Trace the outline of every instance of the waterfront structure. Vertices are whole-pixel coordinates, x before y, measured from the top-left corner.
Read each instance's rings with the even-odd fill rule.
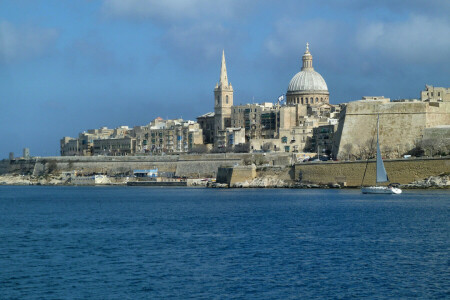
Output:
[[[436,102],[450,102],[450,88],[438,87],[434,87],[431,85],[425,85],[425,90],[421,92],[421,101]]]
[[[450,103],[446,102],[424,102],[420,101],[406,102],[390,102],[388,98],[381,98],[365,97],[365,99],[348,103],[341,112],[338,128],[335,135],[336,145],[333,150],[335,157],[342,159],[349,159],[364,158],[373,154],[373,149],[374,145],[372,142],[376,127],[377,114],[380,116],[380,141],[382,141],[382,153],[383,157],[400,157],[416,147],[417,143],[421,141],[423,137],[425,129],[437,127],[444,125],[450,125]]]
[[[151,169],[137,170],[133,170],[133,175],[136,177],[153,178],[157,178],[158,176],[158,170],[157,168],[155,169]]]
[[[277,104],[266,102],[258,104],[233,105],[233,88],[228,79],[224,50],[222,56],[219,81],[214,88],[214,112],[209,112],[198,117],[196,122],[179,119],[165,120],[158,118],[145,126],[137,126],[131,129],[126,126],[121,126],[115,129],[102,128],[80,133],[78,138],[64,137],[61,141],[61,155],[121,155],[174,154],[181,153],[219,151],[251,152],[268,151],[291,152],[298,156],[302,153],[322,153],[343,158],[369,156],[370,151],[367,138],[372,116],[379,112],[382,118],[389,116],[393,119],[382,123],[382,126],[390,126],[391,130],[387,130],[382,132],[396,132],[395,136],[389,137],[390,141],[383,142],[384,152],[390,157],[396,148],[397,156],[410,150],[418,145],[418,141],[425,138],[425,128],[430,132],[448,132],[438,126],[450,125],[449,115],[450,89],[426,85],[426,90],[421,92],[421,99],[407,99],[391,100],[382,96],[365,96],[359,101],[337,105],[330,104],[328,87],[324,79],[313,67],[313,58],[308,43],[302,59],[302,69],[290,81],[286,95],[286,104],[280,106],[281,96]]]
[[[216,85],[214,91],[214,107],[215,131],[215,136],[217,136],[219,131],[224,130],[231,125],[231,108],[233,105],[233,89],[231,83],[228,82],[227,71],[224,50],[222,54],[222,59],[220,75],[220,80]],[[215,144],[217,145],[217,141]]]
[[[322,103],[329,103],[329,91],[326,82],[320,74],[313,69],[313,58],[309,50],[309,44],[307,43],[305,52],[302,58],[302,66],[301,71],[296,74],[290,81],[286,95],[287,101],[285,102],[289,105],[293,104],[310,105]]]

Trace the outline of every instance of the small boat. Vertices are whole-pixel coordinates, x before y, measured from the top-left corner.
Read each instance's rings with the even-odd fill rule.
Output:
[[[388,186],[379,186],[378,183],[382,183],[389,182],[388,176],[385,169],[381,154],[379,142],[379,116],[378,114],[377,123],[377,142],[376,165],[376,186],[363,187],[361,183],[361,190],[363,194],[401,194],[402,190],[397,186],[393,184],[389,184]],[[366,173],[368,161],[367,162],[366,167],[363,178],[362,183],[364,182],[364,178]]]

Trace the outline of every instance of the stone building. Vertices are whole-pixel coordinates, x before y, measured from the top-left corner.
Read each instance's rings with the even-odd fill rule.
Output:
[[[266,102],[261,104],[250,104],[234,106],[232,107],[231,120],[231,126],[235,128],[240,127],[245,129],[246,142],[250,141],[251,139],[274,138],[276,134],[279,122],[279,111],[273,103]]]
[[[309,50],[309,45],[307,42],[306,51],[302,58],[303,65],[300,72],[295,75],[290,81],[286,95],[287,101],[286,100],[287,105],[297,104],[306,105],[325,103],[329,103],[329,91],[326,82],[320,74],[313,69],[313,58]]]
[[[122,138],[118,138],[98,139],[93,141],[93,155],[121,156],[135,155],[136,149],[136,139],[128,136]]]
[[[193,121],[186,121],[181,119],[165,120],[158,118],[146,126],[136,126],[133,131],[137,141],[137,153],[146,153],[159,154],[163,153],[167,154],[174,153],[185,153],[190,151],[195,147],[203,144],[203,134],[199,124]]]
[[[243,145],[246,143],[245,133],[245,129],[238,127],[237,128],[229,127],[224,130],[220,130],[218,133],[217,138],[217,148],[220,150],[228,151],[232,151],[237,148],[236,147],[236,146]]]
[[[332,154],[334,145],[333,140],[335,132],[337,128],[337,123],[333,124],[321,125],[313,128],[313,135],[311,141],[311,150],[320,155],[325,155],[329,156]]]
[[[215,123],[215,116],[214,112],[210,112],[197,117],[197,122],[202,130],[203,134],[203,140],[204,144],[214,144]]]
[[[421,92],[421,101],[436,102],[450,102],[450,88],[438,87],[434,87],[430,85],[426,85],[425,90]]]
[[[60,150],[61,156],[89,156],[93,155],[94,140],[114,138],[123,138],[129,134],[129,130],[128,126],[121,126],[115,129],[110,129],[106,127],[102,127],[99,129],[90,129],[86,132],[83,132],[79,134],[78,138],[64,137],[60,140]]]
[[[231,127],[231,108],[233,105],[233,90],[232,85],[228,81],[225,57],[224,51],[223,50],[222,59],[220,77],[220,81],[216,85],[214,92],[215,102],[214,108],[215,116],[214,114],[215,122],[215,136],[219,135],[217,131],[224,130],[228,127]]]

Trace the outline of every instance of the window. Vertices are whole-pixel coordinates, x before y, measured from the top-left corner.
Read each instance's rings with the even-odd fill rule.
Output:
[[[282,143],[287,143],[287,137],[282,137],[281,141],[282,139]]]
[[[318,103],[318,98],[316,96],[315,102]]]
[[[308,100],[309,99],[305,98],[305,104],[308,104]]]
[[[227,94],[226,97],[226,103],[227,105],[229,101],[228,100],[229,98]]]
[[[289,152],[290,150],[290,146],[285,146],[285,152]]]

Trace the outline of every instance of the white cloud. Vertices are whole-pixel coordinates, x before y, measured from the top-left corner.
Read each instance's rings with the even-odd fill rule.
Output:
[[[2,21],[0,24],[0,61],[8,63],[16,61],[28,59],[42,55],[48,51],[50,47],[56,40],[59,35],[58,31],[54,29],[48,29],[29,27],[18,27],[6,21]]]
[[[376,50],[386,56],[396,59],[409,62],[417,62],[426,61],[431,62],[446,61],[450,61],[450,54],[448,50],[450,47],[450,23],[449,19],[432,18],[414,15],[405,21],[401,22],[383,22],[372,23],[362,27],[356,34],[356,41],[359,49],[365,51]]]
[[[108,16],[118,18],[141,19],[153,19],[161,21],[167,21],[174,22],[187,19],[204,18],[213,18],[218,16],[227,18],[232,16],[241,5],[248,0],[243,0],[239,1],[235,0],[221,1],[222,2],[207,0],[104,0],[102,8],[103,13]]]
[[[346,34],[344,34],[342,29],[343,25],[339,23],[322,19],[304,20],[296,20],[288,18],[284,18],[276,22],[274,31],[266,38],[264,46],[268,55],[274,57],[279,67],[284,68],[288,66],[294,66],[298,70],[301,66],[301,58],[305,50],[307,41],[310,45],[310,50],[315,58],[314,65],[331,68],[335,67],[339,68],[337,60],[339,54],[342,48],[346,46]]]
[[[173,48],[177,53],[181,53],[187,58],[192,57],[194,55],[203,59],[213,59],[219,56],[227,40],[229,41],[232,37],[230,31],[219,24],[203,23],[187,27],[175,26],[168,30],[167,34],[165,35],[164,42],[168,48]]]

